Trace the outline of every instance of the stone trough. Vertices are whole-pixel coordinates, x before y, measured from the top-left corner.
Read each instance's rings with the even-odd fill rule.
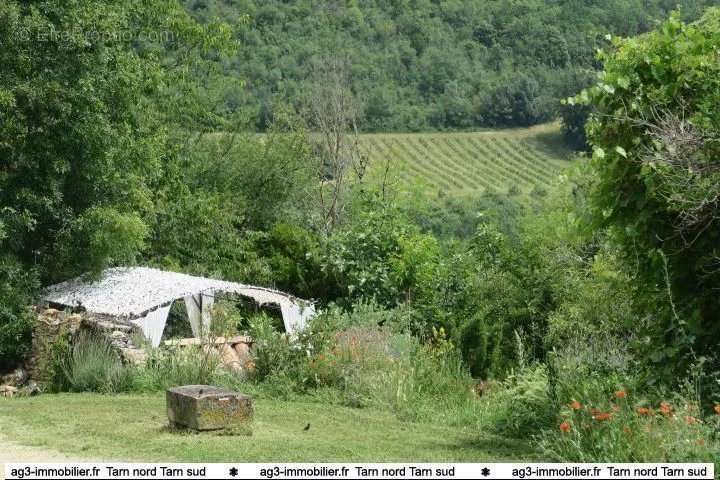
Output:
[[[252,434],[253,404],[251,396],[213,386],[207,385],[188,385],[168,389],[166,393],[167,414],[171,427],[184,428],[201,431],[228,429],[235,432],[247,434]]]

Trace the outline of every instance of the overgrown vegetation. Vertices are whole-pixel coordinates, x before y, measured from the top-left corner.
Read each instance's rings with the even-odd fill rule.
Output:
[[[0,58],[0,235],[0,358],[3,368],[19,362],[28,349],[32,315],[28,312],[40,286],[83,273],[96,274],[109,265],[140,263],[278,288],[317,301],[320,314],[296,337],[280,331],[272,317],[225,311],[214,335],[247,332],[257,341],[243,376],[223,370],[213,347],[154,350],[144,367],[124,366],[104,338],[83,336],[57,343],[52,361],[55,389],[112,393],[132,391],[153,392],[182,383],[215,383],[270,397],[390,411],[403,420],[493,430],[507,437],[530,438],[554,460],[655,461],[717,460],[720,389],[718,274],[718,85],[719,11],[711,8],[698,23],[685,24],[677,13],[649,34],[626,40],[614,39],[599,59],[605,70],[597,84],[566,102],[566,134],[589,144],[592,154],[554,178],[537,167],[522,169],[516,154],[507,153],[508,191],[466,189],[462,197],[434,193],[421,185],[391,182],[379,162],[362,153],[355,126],[364,121],[369,130],[532,123],[555,113],[557,96],[573,94],[584,82],[564,78],[594,64],[588,52],[570,50],[595,45],[596,25],[578,43],[566,42],[581,31],[553,28],[557,18],[586,11],[553,7],[540,15],[542,2],[515,2],[530,8],[511,23],[504,12],[471,32],[468,21],[497,8],[500,3],[454,2],[397,4],[394,20],[385,19],[383,8],[345,6],[317,18],[337,21],[366,41],[381,24],[395,45],[406,76],[389,83],[402,85],[398,109],[383,115],[369,99],[365,118],[356,110],[358,90],[383,98],[387,85],[365,88],[362,67],[317,65],[318,81],[310,85],[313,117],[293,103],[302,96],[291,75],[275,99],[290,104],[255,117],[246,115],[233,87],[218,101],[214,82],[238,69],[231,62],[263,52],[261,39],[293,20],[282,15],[310,8],[302,3],[273,10],[255,6],[252,26],[197,23],[174,1],[104,7],[90,0],[65,4],[9,2],[0,7]],[[429,176],[470,187],[486,177],[473,169],[457,142],[416,142],[408,150],[424,148],[465,167],[460,180],[434,166]],[[622,15],[612,21],[624,34],[644,30],[663,3],[649,1],[650,14],[635,12],[632,2],[615,2],[597,11]],[[451,49],[439,50],[452,24],[469,58],[484,69],[494,61],[496,76],[469,75]],[[172,37],[127,43],[107,35],[85,42],[91,32],[144,31],[159,17]],[[79,36],[38,38],[43,31],[67,32],[81,18]],[[536,32],[549,43],[517,43],[519,30]],[[460,98],[462,104],[441,115],[425,101],[441,106]],[[263,72],[248,73],[252,93]],[[201,17],[226,5],[210,1]],[[581,134],[586,114],[591,115],[584,139]],[[509,64],[498,60],[512,46]],[[337,38],[319,27],[319,38]],[[358,69],[350,86],[347,68]],[[302,58],[314,57],[310,43]]]

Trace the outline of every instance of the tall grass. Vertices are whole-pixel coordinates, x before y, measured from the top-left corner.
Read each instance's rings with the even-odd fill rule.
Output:
[[[87,331],[81,331],[70,348],[66,357],[60,360],[63,382],[68,390],[74,392],[89,391],[111,393],[130,390],[134,373],[131,368],[124,365],[108,339],[102,335]]]
[[[215,382],[219,375],[221,361],[217,352],[213,347],[206,345],[199,346],[173,347],[166,349],[157,349],[150,352],[150,356],[144,367],[136,371],[133,380],[133,389],[139,391],[159,391],[181,385],[202,384],[210,384]]]
[[[249,378],[271,389],[278,396],[288,397],[297,394],[311,395],[318,401],[337,403],[358,408],[371,407],[394,411],[402,419],[458,425],[477,425],[482,412],[472,387],[475,383],[466,369],[456,348],[438,332],[430,343],[424,344],[411,335],[400,333],[355,319],[360,326],[345,326],[342,330],[309,332],[295,339],[276,333],[270,333],[261,325],[256,325],[253,335],[257,342],[254,352],[256,366]],[[342,318],[342,323],[349,319]]]

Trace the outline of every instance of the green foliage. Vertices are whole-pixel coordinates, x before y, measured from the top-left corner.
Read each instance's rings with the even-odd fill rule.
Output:
[[[211,79],[211,93],[224,100],[220,113],[250,110],[260,131],[269,126],[277,105],[301,106],[310,81],[306,66],[314,60],[333,56],[349,59],[352,66],[352,88],[363,101],[362,128],[368,131],[413,131],[507,125],[527,125],[555,118],[560,100],[587,85],[577,85],[576,78],[597,65],[592,55],[606,33],[629,37],[653,28],[654,22],[679,2],[688,18],[697,18],[704,6],[715,3],[711,0],[687,0],[670,4],[664,0],[611,0],[600,2],[526,0],[507,2],[480,2],[469,0],[438,2],[400,2],[372,1],[319,4],[313,1],[245,0],[234,2],[215,0],[184,0],[184,5],[191,15],[203,22],[220,18],[234,25],[246,15],[251,19],[237,35],[246,47]],[[244,88],[234,78],[248,80]],[[279,38],[287,48],[277,48]]]
[[[201,53],[212,49],[217,60],[232,44],[229,27],[212,23],[202,26],[194,22],[176,1],[113,4],[88,0],[57,4],[46,2],[31,6],[19,1],[4,2],[0,10],[0,63],[0,159],[0,248],[38,271],[43,281],[54,281],[88,271],[96,273],[109,264],[133,262],[144,250],[155,217],[159,182],[176,167],[178,127],[184,121],[171,106],[179,102],[164,101],[199,78],[184,71],[181,60],[200,62]],[[185,92],[186,105],[194,102],[193,117],[196,122],[208,105],[189,92]],[[175,62],[160,62],[158,52],[174,58]]]
[[[561,408],[559,424],[544,430],[539,437],[539,446],[554,461],[581,462],[621,461],[626,462],[698,462],[717,463],[720,447],[715,433],[720,424],[720,415],[703,412],[694,398],[676,394],[666,402],[647,398],[637,391],[616,384],[615,389],[609,388],[578,395],[574,401]]]
[[[304,224],[308,216],[305,204],[307,193],[313,186],[308,140],[304,132],[283,119],[278,119],[272,131],[262,136],[245,133],[188,135],[186,147],[180,152],[158,188],[155,219],[150,248],[152,262],[161,266],[256,284],[291,286],[288,290],[299,295],[319,286],[313,276],[303,271],[306,267],[312,271],[312,262],[305,262],[305,246],[310,252],[314,237],[297,224]],[[302,284],[303,274],[312,285]]]
[[[133,371],[131,387],[134,391],[160,391],[177,386],[198,384],[202,385],[215,383],[219,377],[218,367],[220,363],[220,358],[215,350],[206,346],[189,346],[185,347],[172,347],[153,350],[144,366]]]
[[[308,393],[321,400],[357,407],[374,407],[392,410],[402,418],[410,420],[456,424],[476,423],[480,414],[474,401],[471,387],[473,383],[455,346],[445,338],[444,331],[436,331],[430,343],[424,345],[407,333],[395,333],[388,327],[402,322],[390,320],[403,312],[395,310],[384,310],[365,304],[347,314],[336,308],[322,312],[312,323],[311,327],[294,339],[276,331],[268,318],[258,317],[251,323],[251,333],[256,342],[252,352],[255,365],[249,373],[251,379],[262,384],[263,390],[274,396],[286,398],[299,393]]]
[[[720,124],[717,112],[719,68],[715,58],[720,39],[720,11],[712,9],[696,24],[684,24],[676,13],[655,31],[635,39],[615,40],[612,52],[604,55],[605,71],[599,83],[580,95],[576,100],[590,103],[596,111],[588,126],[588,136],[593,149],[592,167],[596,180],[591,184],[588,213],[593,228],[609,228],[609,238],[619,247],[628,271],[634,272],[636,306],[644,320],[635,327],[640,339],[637,346],[645,361],[654,366],[651,377],[669,381],[699,356],[714,356],[720,333],[718,318],[720,301],[716,293],[720,285],[720,271],[717,267],[719,231],[715,226],[720,188],[717,134]]]
[[[29,350],[31,344],[32,314],[27,307],[31,302],[38,285],[35,273],[26,271],[14,258],[3,255],[0,259],[0,365],[4,366],[0,370],[9,370],[22,360]]]
[[[432,238],[422,236],[407,222],[393,205],[385,205],[376,198],[361,197],[352,220],[337,231],[327,240],[321,266],[327,277],[338,285],[340,292],[338,300],[348,304],[360,299],[372,299],[383,305],[391,307],[403,301],[412,273],[412,264],[421,262],[422,258],[414,258],[408,250],[424,244],[423,255],[431,255],[437,248]]]
[[[560,110],[562,121],[562,130],[566,143],[572,148],[576,150],[584,151],[588,150],[588,145],[585,127],[590,115],[590,107],[586,105],[575,103],[574,101],[570,102],[564,100],[561,105]]]
[[[124,215],[113,208],[103,207],[92,207],[71,221],[67,227],[59,234],[55,261],[59,264],[53,269],[65,278],[88,272],[98,274],[108,266],[113,264],[128,265],[135,263],[138,253],[143,250],[144,241],[148,234],[147,226],[137,215],[130,213]]]
[[[103,263],[115,243],[106,238],[118,229],[129,234],[121,217],[110,218],[108,207],[117,209],[117,216],[135,212],[142,217],[148,214],[150,193],[149,183],[159,173],[162,136],[150,130],[142,112],[146,93],[160,89],[160,65],[136,54],[126,43],[97,34],[124,31],[136,32],[139,28],[134,10],[121,5],[101,7],[90,1],[63,5],[45,3],[30,8],[15,2],[5,3],[0,12],[0,37],[4,46],[0,55],[2,95],[0,122],[0,152],[4,165],[0,181],[0,206],[20,214],[22,221],[6,224],[7,236],[3,248],[29,264],[38,264],[45,276],[56,276],[48,264],[62,247],[57,235],[73,228],[86,238],[88,247],[99,246],[99,251],[74,252],[73,261],[88,255],[94,264]],[[96,238],[92,224],[99,214],[105,218]],[[133,239],[127,247],[136,247],[139,240]],[[70,24],[66,18],[79,19]],[[128,228],[136,233],[137,225]]]
[[[685,404],[682,409],[671,417],[659,416],[648,418],[640,415],[624,400],[619,410],[613,417],[612,421],[599,422],[593,419],[593,415],[589,411],[571,412],[566,420],[573,430],[567,433],[546,430],[539,445],[547,455],[555,461],[574,462],[583,462],[620,461],[629,463],[636,462],[680,462],[717,463],[717,459],[720,454],[720,447],[714,437],[716,419],[710,417],[710,425],[702,424],[700,420],[688,422],[687,418],[696,418],[687,414],[694,413],[691,405]]]
[[[548,387],[548,376],[545,368],[538,365],[524,369],[512,375],[500,386],[501,390],[495,393],[495,398],[491,399],[500,406],[493,411],[493,427],[497,432],[520,438],[537,434],[541,429],[554,426],[557,413],[557,407],[550,397]]]
[[[326,301],[337,295],[333,284],[327,280],[321,269],[320,239],[317,234],[301,226],[289,223],[280,223],[275,225],[264,235],[257,239],[256,244],[260,255],[267,259],[268,266],[272,271],[273,283],[281,290],[291,292],[303,298],[313,298]]]
[[[123,365],[116,351],[108,339],[97,333],[85,331],[81,331],[74,339],[65,357],[60,359],[60,366],[63,376],[61,383],[71,392],[93,392],[114,393],[130,390],[133,378],[132,368]]]
[[[277,330],[273,321],[266,315],[259,315],[251,319],[249,332],[255,343],[252,352],[252,357],[255,365],[249,373],[251,378],[260,381],[267,381],[278,389],[278,385],[286,384],[289,391],[303,391],[310,386],[308,382],[309,378],[306,372],[307,350],[312,347],[309,336],[303,335],[295,341]]]

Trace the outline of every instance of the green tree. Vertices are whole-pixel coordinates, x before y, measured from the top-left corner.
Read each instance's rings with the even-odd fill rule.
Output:
[[[2,358],[21,356],[29,338],[23,310],[32,300],[38,277],[44,283],[87,272],[96,273],[111,263],[131,263],[143,252],[155,212],[155,190],[171,155],[175,152],[164,121],[172,118],[160,99],[177,90],[182,73],[178,64],[162,64],[157,50],[172,45],[175,51],[215,50],[220,52],[228,40],[227,29],[213,25],[198,26],[176,1],[105,2],[85,0],[69,2],[31,2],[9,1],[0,4],[0,190],[0,250],[4,259],[0,275],[0,341]],[[20,342],[15,349],[7,338]]]

